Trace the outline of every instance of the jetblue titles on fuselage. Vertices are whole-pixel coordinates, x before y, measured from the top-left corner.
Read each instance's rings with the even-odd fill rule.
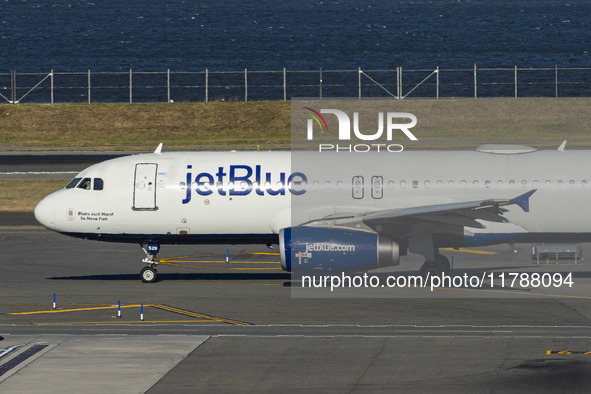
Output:
[[[260,164],[253,167],[249,165],[231,165],[227,167],[220,166],[215,173],[205,172],[200,172],[193,177],[192,165],[187,165],[186,184],[186,197],[182,201],[183,205],[189,203],[191,199],[191,194],[193,189],[199,196],[208,196],[216,192],[222,196],[245,196],[254,192],[257,196],[271,195],[269,196],[285,195],[287,190],[294,195],[300,195],[306,192],[307,176],[300,172],[295,172],[286,177],[286,172],[271,173],[273,172],[263,172]]]

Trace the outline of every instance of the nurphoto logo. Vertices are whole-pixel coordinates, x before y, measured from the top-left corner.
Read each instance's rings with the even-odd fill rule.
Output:
[[[392,142],[401,138],[413,141],[418,141],[417,137],[409,130],[417,125],[417,118],[413,113],[403,112],[370,111],[366,110],[351,112],[333,108],[324,108],[316,109],[308,106],[301,107],[306,118],[306,141],[319,141],[318,152],[330,151],[335,152],[363,152],[376,151],[401,152],[404,148],[401,144]]]

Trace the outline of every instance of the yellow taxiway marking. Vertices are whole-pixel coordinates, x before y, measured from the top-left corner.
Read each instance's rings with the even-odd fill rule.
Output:
[[[47,303],[0,303],[0,306],[42,306],[44,307],[48,305]],[[66,305],[71,306],[77,306],[81,307],[83,306],[96,307],[100,305],[104,305],[107,309],[114,304],[89,304],[67,303],[60,303],[60,306]]]
[[[141,321],[135,320],[137,321],[127,321],[115,320],[111,321],[91,322],[62,322],[40,323],[32,323],[35,325],[77,325],[100,324],[125,324],[158,323],[191,323],[212,322],[209,320],[205,320],[201,321],[192,319],[194,320],[181,320],[159,321],[146,321],[148,320]]]
[[[145,304],[144,307],[151,307],[195,318],[201,320],[191,320],[191,322],[218,322],[236,325],[251,325],[251,323],[204,314],[160,304]],[[117,309],[117,305],[105,307],[94,307],[70,309],[51,310],[43,311],[20,312],[6,313],[7,315],[20,316],[45,314],[62,313],[101,310],[113,310]],[[137,304],[133,305],[122,305],[121,308],[139,308],[143,305]],[[36,323],[39,324],[67,324],[65,323]]]
[[[238,283],[234,282],[214,281],[206,281],[199,284],[200,285],[223,285],[244,286],[283,286],[283,282],[281,283],[266,283],[250,282],[246,282]],[[183,282],[189,284],[194,283],[192,282]],[[184,283],[182,282],[175,282],[178,283]]]
[[[193,255],[181,256],[166,258],[164,259],[183,259],[199,257],[200,258],[207,257],[211,257],[226,256],[226,254],[224,253],[218,253],[214,254],[205,254]],[[276,252],[237,252],[235,253],[229,253],[229,256],[244,255],[253,255],[274,256],[280,256],[280,254]]]
[[[591,355],[591,351],[579,350],[580,351],[572,350],[563,350],[559,351],[553,350],[547,350],[546,354],[549,355],[555,355],[553,354],[560,355]]]
[[[152,305],[156,308],[192,317],[204,319],[214,322],[222,322],[235,325],[251,325],[250,323],[229,319],[202,314],[190,311],[169,306],[165,305],[157,304],[159,305]]]
[[[159,264],[171,266],[191,268],[205,269],[216,270],[227,270],[250,271],[257,271],[274,270],[276,271],[280,269],[275,267],[268,268],[270,267],[220,267],[196,266],[192,265],[180,264],[165,262],[160,262]]]
[[[163,258],[158,260],[159,264],[171,266],[190,268],[216,270],[256,271],[278,270],[280,262],[276,261],[253,261],[233,260],[229,261],[221,260],[206,260],[203,258],[214,257],[223,257],[227,256],[235,258],[241,255],[275,256],[279,256],[279,253],[273,252],[239,252],[235,253],[231,253],[227,255],[222,253],[193,255]],[[240,264],[258,265],[263,264],[270,265],[274,265],[274,267],[237,267],[234,265],[242,265]],[[226,264],[231,264],[235,266],[232,266],[221,267]],[[214,266],[202,265],[204,264],[210,264]],[[200,265],[191,265],[193,264],[202,264]]]
[[[118,305],[111,305],[113,306],[93,307],[82,308],[68,309],[60,309],[44,311],[19,312],[7,313],[5,314],[9,315],[29,315],[42,314],[63,313],[85,311],[115,309],[116,309]],[[121,306],[121,308],[138,308],[142,305],[129,305]],[[145,307],[153,306],[155,305],[146,304]]]
[[[478,250],[474,250],[462,248],[456,248],[458,249],[452,248],[441,248],[441,249],[446,251],[457,252],[470,253],[484,255],[495,255],[500,253],[498,252],[490,251]]]

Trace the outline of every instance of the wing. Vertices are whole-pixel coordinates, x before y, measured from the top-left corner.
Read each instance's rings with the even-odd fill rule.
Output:
[[[533,189],[512,199],[494,199],[413,207],[407,208],[377,211],[359,214],[336,214],[311,223],[306,225],[321,225],[329,221],[337,225],[345,225],[361,222],[375,231],[395,239],[401,237],[411,237],[420,233],[428,232],[463,233],[464,227],[479,228],[485,228],[479,220],[500,223],[508,223],[507,218],[503,214],[508,211],[504,206],[517,205],[525,212],[529,212],[529,199],[537,190]]]

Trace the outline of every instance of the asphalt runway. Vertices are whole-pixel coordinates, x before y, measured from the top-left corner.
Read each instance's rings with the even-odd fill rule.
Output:
[[[0,152],[0,180],[13,179],[71,179],[77,173],[93,164],[114,158],[130,154],[136,154],[140,152],[118,152],[114,151],[100,152],[88,152],[40,151],[38,152]]]
[[[481,288],[402,289],[403,295],[367,293],[368,289],[349,288],[335,296],[328,290],[301,294],[302,283],[280,270],[277,253],[262,246],[163,246],[158,284],[142,284],[139,279],[143,253],[137,245],[103,243],[69,238],[35,226],[0,227],[0,392],[244,392],[505,392],[509,391],[564,392],[587,392],[591,378],[591,268],[586,263],[532,266],[528,245],[519,246],[517,255],[507,245],[484,249],[484,254],[471,251],[445,251],[454,261],[454,275],[478,275],[482,272],[553,273],[572,274],[574,286],[512,288],[502,287],[497,279]],[[399,267],[379,275],[411,276],[420,266],[419,259],[407,258]]]
[[[158,284],[142,284],[139,279],[143,253],[137,245],[103,243],[66,238],[37,226],[32,215],[1,213],[0,224],[0,392],[120,392],[157,393],[182,392],[504,392],[525,391],[548,392],[587,392],[591,378],[591,269],[586,263],[532,266],[528,245],[519,246],[517,255],[506,245],[478,251],[445,251],[454,263],[453,277],[487,278],[481,287],[405,288],[303,288],[303,282],[280,270],[278,253],[263,246],[164,246]],[[36,154],[4,153],[0,157],[1,179],[68,179],[87,166],[124,153],[79,154],[40,152]],[[521,275],[572,275],[573,286],[510,286],[499,279],[501,273]],[[375,275],[382,280],[389,276],[409,278],[420,268],[420,258],[405,258],[400,267]]]

